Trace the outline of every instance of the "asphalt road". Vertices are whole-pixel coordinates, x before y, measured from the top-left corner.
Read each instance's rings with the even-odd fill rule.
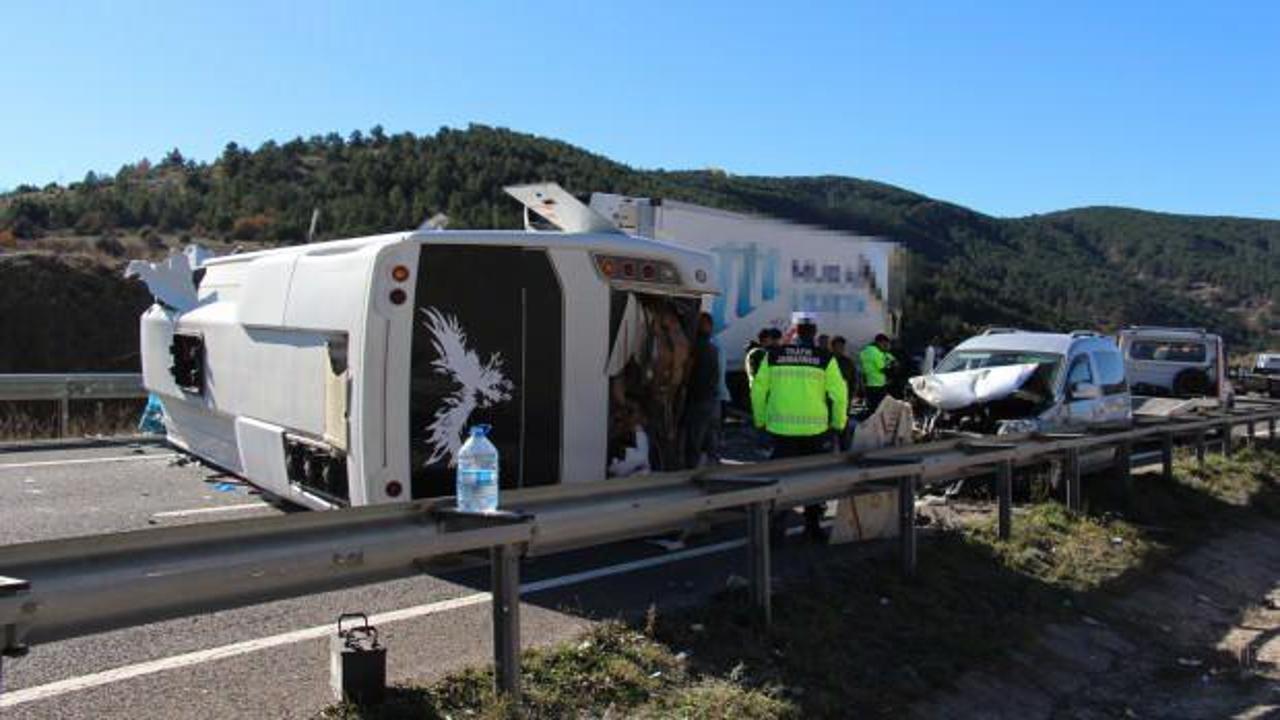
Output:
[[[329,702],[328,643],[333,622],[340,612],[358,611],[372,614],[389,649],[389,677],[392,682],[427,680],[460,667],[489,663],[492,651],[487,567],[462,559],[458,565],[411,578],[155,624],[34,647],[28,657],[5,661],[0,716],[7,718],[121,718],[310,717]],[[250,487],[196,464],[176,465],[177,456],[161,445],[122,445],[82,448],[43,448],[0,452],[0,543],[11,543],[286,512],[262,501]],[[662,611],[696,602],[723,588],[729,575],[747,573],[740,529],[729,525],[685,550],[668,551],[642,540],[530,560],[523,567],[522,635],[526,645],[545,644],[574,636],[595,620],[643,612],[651,603]]]

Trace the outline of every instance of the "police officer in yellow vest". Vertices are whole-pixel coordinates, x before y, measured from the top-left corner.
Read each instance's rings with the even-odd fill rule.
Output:
[[[847,423],[848,389],[839,365],[830,352],[815,346],[817,327],[813,317],[806,313],[794,313],[792,319],[796,336],[793,343],[770,348],[754,377],[751,387],[751,400],[755,426],[768,432],[773,442],[775,459],[815,454],[828,450],[833,431],[840,432]],[[820,525],[822,505],[805,507],[806,533],[814,540],[826,539]],[[774,541],[780,540],[785,529],[780,522],[774,522]]]
[[[886,370],[895,362],[893,357],[889,352],[892,343],[887,335],[877,334],[872,342],[865,346],[858,355],[864,386],[864,394],[868,415],[873,414],[888,393]]]

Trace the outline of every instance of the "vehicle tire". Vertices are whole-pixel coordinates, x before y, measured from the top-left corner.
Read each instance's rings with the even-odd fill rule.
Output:
[[[1208,395],[1211,387],[1209,379],[1205,373],[1196,369],[1189,368],[1183,370],[1176,375],[1172,384],[1173,394],[1180,397]]]

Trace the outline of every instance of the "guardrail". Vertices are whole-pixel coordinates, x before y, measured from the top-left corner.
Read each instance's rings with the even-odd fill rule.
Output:
[[[1125,489],[1130,489],[1133,445],[1158,440],[1164,473],[1171,478],[1175,443],[1189,439],[1202,463],[1211,437],[1229,455],[1234,448],[1233,429],[1243,425],[1251,437],[1263,422],[1274,436],[1280,404],[1261,404],[1178,419],[1141,422],[1131,430],[1096,434],[1047,434],[957,439],[843,455],[825,455],[588,483],[505,491],[500,514],[468,514],[453,508],[451,498],[263,519],[238,520],[0,547],[0,652],[9,656],[24,653],[28,645],[420,572],[424,559],[462,552],[489,551],[496,682],[499,691],[519,696],[519,578],[521,558],[648,535],[704,519],[723,520],[724,510],[746,515],[751,596],[764,623],[771,621],[769,524],[774,510],[865,493],[897,489],[902,572],[913,574],[917,566],[915,496],[919,490],[967,476],[993,474],[997,477],[999,536],[1009,538],[1012,521],[1012,482],[1016,469],[1050,462],[1063,464],[1067,505],[1080,508],[1083,453],[1113,448]]]
[[[59,437],[68,437],[71,401],[119,399],[138,399],[148,397],[140,373],[74,373],[69,374],[0,374],[0,401],[55,401],[59,403]]]

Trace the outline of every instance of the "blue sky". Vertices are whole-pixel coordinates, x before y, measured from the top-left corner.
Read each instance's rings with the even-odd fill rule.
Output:
[[[836,174],[881,180],[998,215],[1019,215],[1085,205],[1126,205],[1175,212],[1280,218],[1280,2],[683,2],[349,2],[69,2],[10,0],[0,10],[0,187],[80,179],[88,169],[113,172],[122,164],[178,147],[190,158],[212,160],[229,140],[255,147],[264,140],[373,127],[427,133],[477,122],[559,138],[640,168],[722,168],[734,174]]]

